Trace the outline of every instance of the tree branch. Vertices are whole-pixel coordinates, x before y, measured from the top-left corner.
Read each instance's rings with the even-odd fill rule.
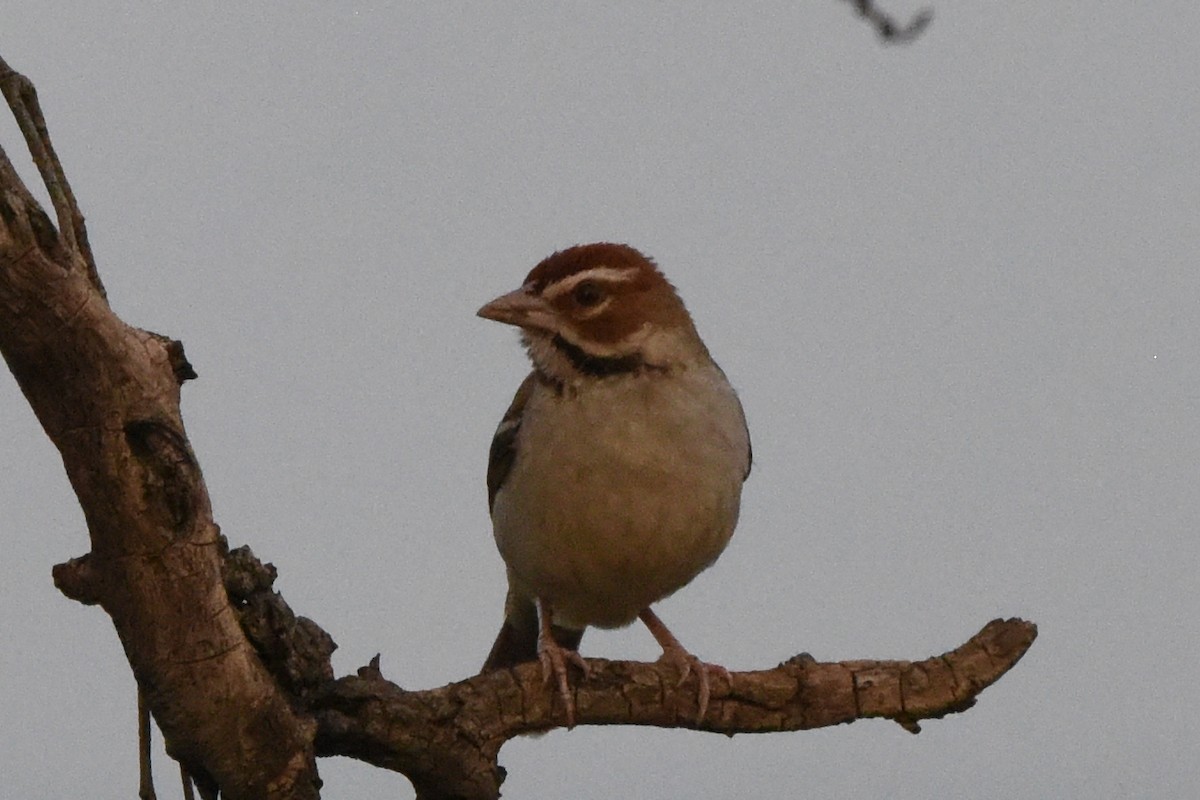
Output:
[[[168,750],[202,784],[220,785],[229,798],[316,797],[318,785],[312,747],[316,723],[292,710],[291,700],[265,670],[243,632],[223,590],[217,528],[199,467],[187,440],[179,410],[179,387],[190,371],[179,344],[127,325],[113,314],[93,265],[82,218],[52,145],[31,83],[0,60],[0,85],[25,136],[55,206],[61,235],[24,185],[4,152],[0,149],[0,351],[50,439],[55,443],[87,520],[92,552],[55,569],[55,581],[69,597],[101,605],[111,616],[145,700],[163,732]]]
[[[706,718],[696,721],[696,687],[677,687],[678,673],[664,664],[588,659],[592,674],[576,688],[576,716],[579,724],[619,724],[704,730],[730,735],[820,728],[871,717],[886,718],[917,734],[921,720],[931,720],[971,708],[979,694],[1015,665],[1037,637],[1037,627],[1023,620],[993,620],[958,649],[921,661],[868,661],[818,662],[803,654],[770,669],[732,673],[732,685],[716,685]],[[539,664],[530,663],[427,691],[409,692],[382,678],[375,663],[335,682],[311,703],[318,720],[317,749],[319,756],[348,756],[408,775],[422,798],[497,799],[504,772],[496,761],[501,746],[514,737],[563,725],[564,713],[556,693],[546,687]]]
[[[537,662],[473,677],[435,689],[408,691],[382,677],[378,657],[354,675],[332,680],[328,662],[334,645],[313,621],[295,616],[281,596],[270,588],[276,572],[243,547],[228,555],[225,583],[253,640],[268,670],[302,698],[303,707],[317,720],[316,755],[347,756],[407,775],[423,799],[464,798],[483,800],[497,797],[504,773],[497,760],[500,749],[511,738],[563,726],[566,718],[557,691],[547,686]],[[591,676],[574,684],[578,725],[622,724],[712,731],[726,735],[807,730],[872,718],[891,719],[912,733],[920,732],[920,722],[968,710],[982,691],[1015,666],[1038,635],[1035,624],[1018,619],[991,621],[959,648],[918,662],[866,660],[819,662],[803,653],[771,669],[731,673],[732,683],[716,680],[706,718],[699,721],[694,676],[680,686],[675,668],[666,664],[588,659]]]
[[[696,721],[696,692],[690,681],[680,688],[675,668],[661,664],[587,659],[592,675],[576,687],[577,723],[602,725],[623,724],[703,730],[727,734],[809,730],[869,718],[890,719],[916,734],[921,720],[936,719],[971,708],[978,694],[1016,664],[1036,638],[1036,626],[1021,619],[992,621],[960,648],[922,661],[868,661],[818,662],[804,654],[768,670],[731,673],[732,684],[717,680],[706,718]],[[500,748],[509,739],[563,725],[564,712],[555,692],[546,687],[539,664],[531,663],[426,691],[408,692],[382,678],[374,665],[335,682],[310,705],[319,723],[317,754],[350,756],[408,775],[423,798],[468,798],[486,800],[497,797],[504,773],[496,761]]]
[[[58,216],[59,228],[68,250],[82,258],[86,266],[88,277],[101,297],[106,297],[105,290],[97,272],[82,215],[63,169],[51,142],[34,86],[26,77],[13,70],[0,58],[0,87],[24,137],[32,157],[46,187]]]
[[[925,8],[919,12],[905,25],[898,24],[893,16],[879,9],[873,0],[849,0],[855,7],[857,13],[872,25],[881,39],[888,43],[905,44],[911,42],[921,35],[933,18],[933,11]]]

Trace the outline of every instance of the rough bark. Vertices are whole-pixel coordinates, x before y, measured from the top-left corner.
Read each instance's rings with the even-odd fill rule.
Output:
[[[383,678],[376,663],[335,681],[329,660],[335,644],[314,622],[295,615],[272,587],[276,572],[244,548],[229,551],[214,521],[205,484],[179,413],[180,385],[195,375],[178,342],[122,323],[108,305],[77,205],[49,140],[32,85],[0,60],[0,84],[53,200],[57,227],[35,201],[0,148],[0,351],[62,460],[87,520],[91,552],[54,568],[54,581],[67,597],[102,607],[111,616],[144,699],[166,739],[167,748],[209,798],[219,789],[228,798],[316,798],[320,787],[315,756],[347,755],[409,776],[422,798],[496,798],[504,775],[496,760],[503,743],[516,736],[562,725],[563,710],[534,663],[423,691],[406,691]],[[1016,619],[992,622],[957,650],[919,662],[863,661],[820,663],[803,654],[768,670],[736,673],[716,681],[707,715],[698,720],[694,677],[680,687],[673,668],[660,664],[590,660],[591,677],[576,686],[577,723],[686,727],[729,734],[810,729],[869,717],[890,718],[915,734],[919,721],[969,709],[977,695],[1016,663],[1036,638],[1036,626]]]
[[[1036,638],[1036,626],[1022,620],[994,620],[958,649],[920,662],[866,660],[822,663],[803,653],[767,671],[731,672],[731,681],[716,680],[706,718],[697,720],[697,692],[693,677],[678,687],[678,672],[665,664],[587,659],[591,676],[575,686],[577,725],[624,724],[702,730],[726,734],[808,730],[870,718],[891,719],[912,733],[919,733],[919,722],[969,709],[979,693],[1015,664]],[[319,720],[318,755],[347,755],[409,776],[423,799],[460,798],[487,800],[497,797],[505,773],[496,760],[501,746],[515,736],[543,731],[563,724],[564,712],[556,692],[546,687],[539,664],[530,663],[431,690],[410,692],[383,679],[374,663],[332,683],[310,705]]]

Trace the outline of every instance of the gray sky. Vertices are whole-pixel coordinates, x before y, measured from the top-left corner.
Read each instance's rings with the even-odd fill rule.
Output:
[[[527,366],[512,332],[473,317],[481,302],[515,287],[539,258],[577,241],[624,240],[657,257],[746,404],[757,458],[737,536],[716,566],[658,609],[680,639],[701,657],[736,669],[768,667],[802,650],[822,659],[924,657],[958,645],[993,616],[1027,616],[1042,634],[1025,660],[965,714],[927,724],[919,737],[879,720],[810,733],[734,737],[624,728],[582,729],[508,744],[506,797],[1185,797],[1200,783],[1197,664],[1200,352],[1200,13],[1192,2],[1156,2],[1153,13],[1120,3],[937,3],[935,23],[914,47],[883,48],[843,2],[715,4],[370,3],[190,4],[6,0],[0,53],[37,83],[55,140],[82,205],[113,306],[127,322],[182,339],[201,379],[185,387],[183,410],[224,533],[280,567],[279,590],[340,643],[334,666],[344,674],[381,652],[384,674],[407,688],[434,687],[476,671],[500,623],[504,577],[490,534],[483,481],[488,440]],[[51,586],[50,565],[87,551],[85,524],[56,455],[7,372],[0,370],[0,519],[6,555],[0,565],[0,770],[9,797],[135,796],[135,685],[106,615],[66,600]],[[329,798],[412,796],[405,778],[337,758],[320,764]],[[642,628],[588,636],[584,654],[652,659],[658,648]],[[14,161],[24,148],[7,119],[0,135]],[[175,771],[160,762],[160,794],[177,796]]]

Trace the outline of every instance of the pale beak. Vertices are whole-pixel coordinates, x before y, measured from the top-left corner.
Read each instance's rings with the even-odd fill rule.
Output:
[[[527,329],[551,332],[556,331],[556,315],[552,307],[541,298],[522,288],[496,298],[478,310],[477,316]]]

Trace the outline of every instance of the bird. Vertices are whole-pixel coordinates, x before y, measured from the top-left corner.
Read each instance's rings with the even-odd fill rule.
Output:
[[[716,561],[728,544],[738,521],[742,489],[753,460],[747,421],[738,396],[705,345],[677,291],[653,260],[627,244],[600,242],[561,249],[535,265],[519,288],[484,304],[477,316],[517,327],[532,366],[495,431],[489,452],[487,488],[494,539],[506,567],[508,585],[504,621],[481,673],[539,660],[546,683],[556,682],[570,728],[576,719],[567,665],[575,665],[587,679],[590,669],[577,650],[586,627],[614,629],[641,619],[664,652],[660,660],[678,667],[680,687],[693,672],[698,678],[698,718],[703,721],[711,694],[710,673],[730,679],[725,668],[698,660],[676,638],[650,607],[680,589]]]

